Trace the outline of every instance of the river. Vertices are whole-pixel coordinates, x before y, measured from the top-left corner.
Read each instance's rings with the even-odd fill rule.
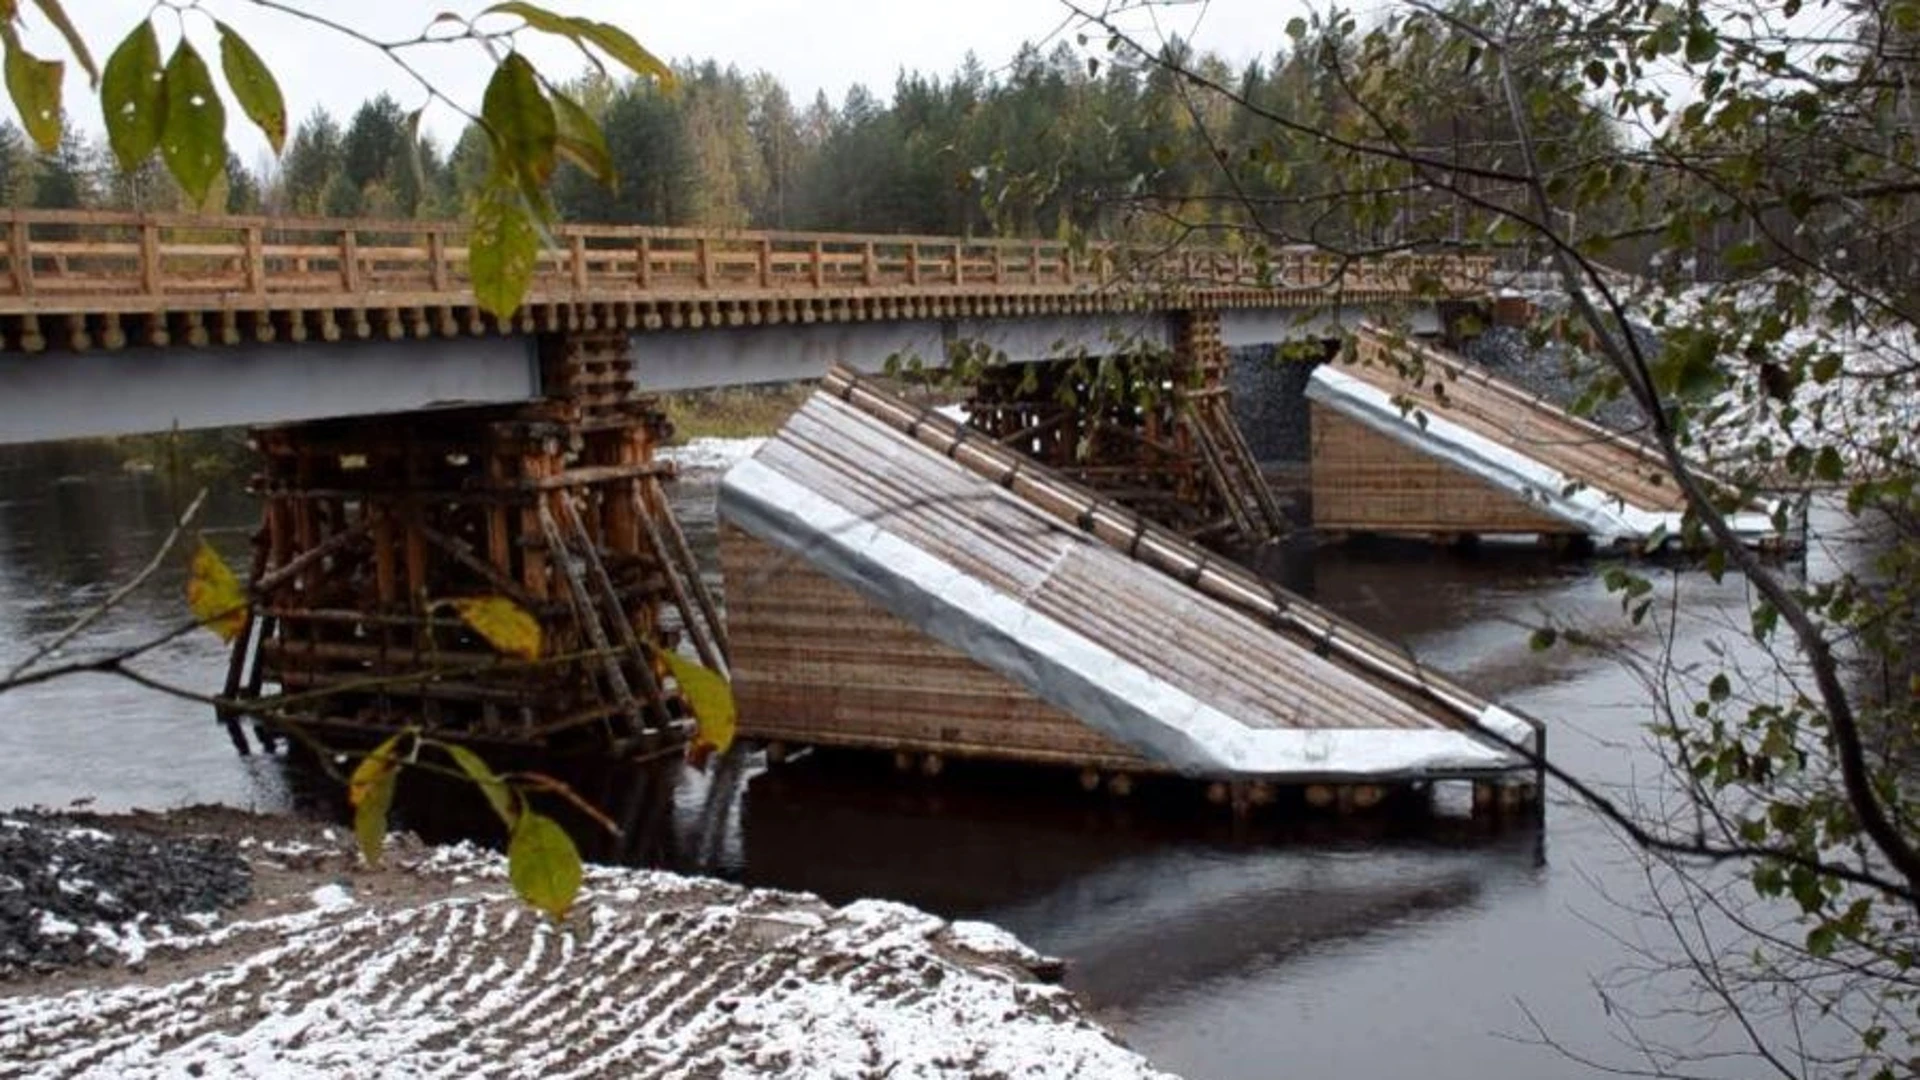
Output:
[[[1636,941],[1660,950],[1666,927],[1637,913],[1650,894],[1644,866],[1603,823],[1555,790],[1543,835],[1529,825],[1489,828],[1458,817],[1278,823],[1239,829],[1198,805],[1086,796],[1066,777],[1045,782],[984,769],[929,781],[841,763],[803,761],[754,779],[707,869],[751,884],[813,890],[837,902],[870,895],[912,902],[947,916],[993,920],[1070,963],[1068,982],[1141,1052],[1193,1080],[1417,1075],[1429,1080],[1596,1075],[1538,1037],[1532,1023],[1570,1050],[1627,1061],[1615,1026],[1622,1005],[1658,1012],[1676,987],[1627,975],[1604,1007],[1595,984],[1621,979]],[[1655,626],[1628,627],[1599,579],[1602,566],[1501,547],[1465,552],[1395,547],[1325,551],[1271,567],[1284,581],[1400,642],[1476,688],[1547,721],[1554,760],[1613,793],[1657,801],[1662,764],[1643,733],[1654,717],[1642,679],[1616,660],[1563,649],[1533,653],[1525,629],[1545,616],[1597,627],[1622,651],[1659,652]],[[0,695],[0,806],[86,804],[108,810],[214,801],[270,811],[326,804],[277,758],[237,756],[206,708],[103,676],[77,676]],[[65,444],[0,450],[0,672],[140,569],[161,541],[186,492],[150,473],[125,470],[110,447]],[[1663,570],[1663,588],[1679,589],[1674,665],[1716,663],[1716,648],[1734,648],[1748,617],[1743,583]],[[182,565],[176,558],[85,640],[85,649],[145,640],[182,618]],[[199,631],[165,645],[140,662],[153,676],[212,691],[224,673],[226,647]],[[231,479],[210,500],[201,525],[232,562],[240,565],[255,508]],[[674,496],[696,545],[712,556],[714,471],[690,468]],[[700,779],[688,778],[678,799],[682,829],[700,801]]]

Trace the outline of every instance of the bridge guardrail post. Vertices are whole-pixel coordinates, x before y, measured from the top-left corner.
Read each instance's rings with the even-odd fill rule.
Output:
[[[360,292],[360,273],[356,230],[350,227],[341,229],[340,240],[340,279],[344,291],[350,294]]]
[[[439,228],[433,228],[428,235],[428,246],[430,265],[429,271],[431,287],[436,292],[446,292],[449,288],[447,258],[447,243],[445,231]]]
[[[959,286],[965,283],[964,263],[965,253],[964,243],[957,242],[952,245],[952,268],[951,279],[953,285]]]
[[[762,288],[770,288],[773,283],[773,267],[772,244],[771,239],[764,236],[759,240],[758,265],[758,271],[759,283]]]
[[[638,237],[636,248],[636,265],[635,282],[638,288],[645,290],[651,287],[651,255],[650,238],[644,234]]]
[[[824,283],[824,257],[823,244],[817,240],[811,244],[810,259],[810,280],[814,288],[821,288]]]
[[[254,296],[264,295],[266,290],[263,228],[257,224],[246,226],[244,233],[244,278],[246,291]]]
[[[874,242],[868,241],[864,244],[863,257],[863,283],[868,286],[876,285],[878,268]]]
[[[34,295],[34,287],[28,223],[16,216],[10,224],[8,241],[10,262],[16,291],[21,297]]]
[[[701,236],[695,240],[696,250],[697,284],[703,289],[711,288],[713,283],[713,265],[710,244],[707,237]]]
[[[160,229],[158,223],[150,219],[142,219],[140,226],[140,256],[141,290],[144,295],[157,295],[162,291],[160,284],[161,278]]]
[[[572,286],[576,292],[584,293],[588,287],[588,267],[585,237],[582,233],[576,232],[570,236],[569,253]]]

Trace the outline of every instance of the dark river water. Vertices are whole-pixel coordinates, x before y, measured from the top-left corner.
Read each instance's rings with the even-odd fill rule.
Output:
[[[1532,1024],[1575,1051],[1631,1062],[1595,983],[1616,982],[1620,1003],[1656,1012],[1673,986],[1624,974],[1633,942],[1660,949],[1667,929],[1636,914],[1650,888],[1642,863],[1600,821],[1555,792],[1543,835],[1528,824],[1491,828],[1459,817],[1270,823],[1237,830],[1191,797],[1170,803],[1083,795],[1070,778],[964,770],[933,782],[844,763],[802,761],[751,780],[724,833],[705,844],[680,834],[673,859],[747,882],[816,891],[834,900],[881,895],[953,916],[992,920],[1071,963],[1069,981],[1128,1041],[1166,1069],[1199,1079],[1416,1076],[1431,1080],[1595,1075],[1540,1039]],[[1289,584],[1392,637],[1486,693],[1546,720],[1556,760],[1627,800],[1659,801],[1661,764],[1642,732],[1654,717],[1644,681],[1621,661],[1565,651],[1531,652],[1525,628],[1544,616],[1590,625],[1625,652],[1660,650],[1653,627],[1629,628],[1599,581],[1601,566],[1497,547],[1469,554],[1401,548],[1325,552],[1272,569]],[[314,784],[272,757],[239,758],[207,709],[110,678],[80,676],[0,695],[0,804],[150,809],[209,800],[272,811],[306,806]],[[50,446],[0,450],[0,673],[142,566],[160,541],[186,493],[96,447]],[[1675,667],[1714,662],[1716,642],[1734,643],[1747,619],[1744,584],[1663,571],[1684,602],[1671,652]],[[182,617],[180,560],[173,560],[75,652],[147,639]],[[143,671],[210,692],[219,689],[226,649],[197,631],[144,658]],[[255,509],[230,479],[202,517],[210,539],[239,565]],[[679,484],[680,510],[696,543],[711,555],[713,472],[694,469]],[[675,798],[683,835],[702,801],[701,780],[688,776]]]

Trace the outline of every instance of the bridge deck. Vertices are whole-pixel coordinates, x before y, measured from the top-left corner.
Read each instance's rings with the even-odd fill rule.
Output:
[[[140,341],[161,345],[182,334],[190,341],[356,336],[423,336],[615,326],[640,328],[1122,310],[1149,308],[1304,307],[1403,300],[1440,292],[1484,293],[1491,261],[1414,255],[1353,262],[1303,248],[1283,250],[1263,269],[1246,253],[1007,239],[707,230],[604,225],[561,225],[540,253],[526,306],[508,327],[473,309],[467,229],[459,223],[145,215],[113,212],[16,210],[8,213],[0,247],[0,325],[6,345],[32,351],[53,343],[76,348]]]

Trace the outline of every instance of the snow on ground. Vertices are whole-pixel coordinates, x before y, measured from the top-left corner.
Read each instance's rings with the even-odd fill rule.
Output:
[[[757,452],[765,442],[765,438],[727,438],[704,437],[693,439],[682,445],[666,447],[659,451],[659,458],[675,462],[682,470],[723,470]]]
[[[1067,1077],[1141,1080],[1162,1075],[1090,1021],[1070,993],[1030,976],[1040,958],[1003,932],[975,923],[952,924],[903,905],[869,900],[835,908],[815,898],[648,871],[591,867],[582,899],[565,924],[555,925],[512,899],[499,857],[473,848],[409,849],[401,846],[382,871],[356,871],[344,856],[305,857],[278,913],[255,905],[236,921],[155,947],[145,973],[98,974],[52,987],[0,986],[0,1075],[130,1077],[542,1076],[859,1077]],[[288,871],[264,846],[246,848],[264,879]]]

